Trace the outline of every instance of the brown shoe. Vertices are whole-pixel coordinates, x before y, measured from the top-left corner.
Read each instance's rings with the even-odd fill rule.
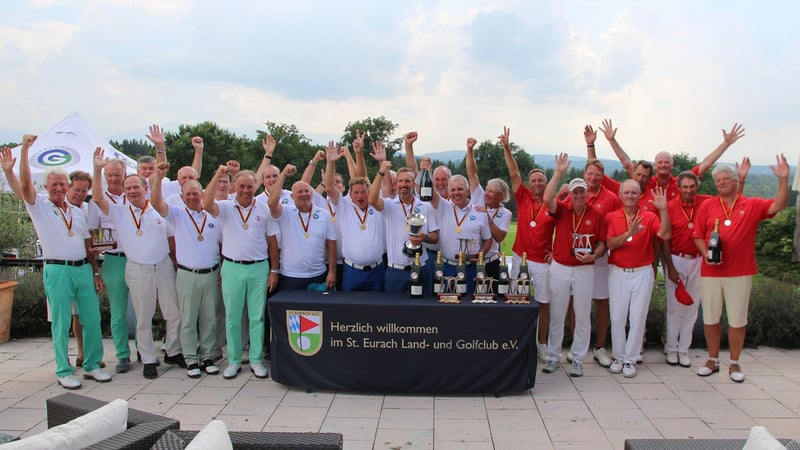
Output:
[[[732,381],[739,383],[743,382],[745,379],[745,377],[741,370],[740,364],[731,364],[729,367],[729,375]]]
[[[709,376],[720,371],[720,367],[718,362],[715,362],[711,360],[707,360],[706,364],[698,369],[697,375],[703,377]]]

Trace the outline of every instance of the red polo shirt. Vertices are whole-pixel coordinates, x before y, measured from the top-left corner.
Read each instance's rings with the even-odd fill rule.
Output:
[[[708,277],[729,277],[753,275],[757,273],[755,254],[755,243],[756,235],[760,221],[764,219],[773,217],[767,213],[774,200],[772,199],[751,198],[739,195],[731,211],[728,211],[728,205],[724,205],[724,210],[719,196],[713,197],[702,204],[697,211],[694,221],[693,238],[701,238],[707,242],[714,227],[715,219],[720,219],[720,239],[722,243],[722,263],[718,265],[709,265],[704,259],[701,269],[701,276]],[[730,217],[731,225],[727,226],[723,223]]]
[[[552,246],[553,232],[555,223],[552,217],[548,214],[547,207],[543,202],[537,202],[529,189],[522,184],[515,193],[515,197],[518,208],[518,222],[516,238],[512,248],[515,253],[521,256],[523,252],[527,253],[527,259],[540,263],[545,263],[545,252],[551,250]],[[535,222],[535,226],[531,226],[531,222]]]
[[[595,194],[590,194],[587,190],[586,199],[587,204],[593,208],[603,216],[608,213],[620,208],[622,207],[621,202],[618,196],[618,187],[617,192],[613,192],[601,185],[599,191]],[[571,207],[571,197],[567,196],[567,197],[564,203]]]
[[[652,201],[654,200],[653,195],[648,187],[640,196],[638,204],[639,208],[645,211],[648,211],[657,214],[657,210],[653,205]],[[614,193],[619,200],[619,192],[621,183],[606,175],[605,174],[602,184],[602,186]],[[621,201],[620,204],[618,208],[621,208]]]
[[[667,209],[670,218],[671,228],[671,237],[670,241],[671,253],[676,254],[685,254],[698,256],[699,254],[694,242],[691,225],[695,216],[695,213],[704,202],[712,197],[711,196],[702,194],[696,194],[693,207],[688,207],[684,206],[682,201],[680,195],[668,202]]]
[[[661,224],[659,216],[651,212],[639,209],[639,214],[642,219],[643,230],[632,237],[631,241],[625,240],[622,246],[611,251],[608,263],[625,268],[635,268],[651,264],[655,261],[653,249],[654,242],[657,238],[656,234],[660,228]],[[607,240],[626,233],[629,227],[625,213],[621,208],[606,215],[605,219],[607,226]]]
[[[553,242],[553,259],[559,263],[568,266],[576,266],[583,265],[572,253],[574,241],[573,234],[589,235],[590,248],[594,248],[598,243],[606,240],[606,224],[603,216],[593,208],[586,208],[582,216],[575,213],[572,207],[558,202],[556,211],[552,215],[555,221],[555,236]]]
[[[647,185],[647,190],[655,190],[658,185],[666,189],[667,193],[667,201],[671,200],[678,196],[680,192],[677,183],[677,176],[671,176],[668,182],[664,185],[660,185],[656,176],[652,176]],[[700,166],[699,164],[691,169],[691,172],[700,177]]]

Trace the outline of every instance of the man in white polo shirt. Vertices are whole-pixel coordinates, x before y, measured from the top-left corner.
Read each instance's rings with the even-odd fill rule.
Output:
[[[213,362],[212,356],[217,336],[216,311],[220,298],[217,284],[220,262],[221,222],[202,209],[202,188],[196,180],[185,181],[182,186],[181,206],[166,203],[161,195],[161,182],[169,167],[168,162],[160,162],[152,180],[151,204],[172,226],[175,232],[176,254],[178,269],[176,279],[179,307],[181,314],[181,342],[187,365],[187,377],[199,378],[202,370],[211,375],[219,374],[219,370]]]
[[[223,260],[221,273],[223,300],[225,305],[228,364],[222,376],[227,379],[235,378],[241,370],[242,358],[242,317],[245,306],[248,312],[250,345],[249,352],[250,369],[257,378],[268,378],[267,370],[263,362],[264,322],[267,288],[266,273],[270,272],[268,257],[273,261],[277,261],[277,241],[270,237],[275,227],[267,206],[255,198],[256,174],[250,170],[240,171],[234,179],[236,199],[215,201],[215,193],[218,180],[229,172],[229,166],[221,165],[207,186],[203,198],[203,208],[222,223],[222,250]]]
[[[52,315],[52,334],[58,383],[67,389],[78,389],[82,384],[75,378],[67,357],[69,328],[71,324],[71,303],[75,302],[83,328],[84,362],[84,378],[102,382],[109,382],[112,377],[99,367],[103,352],[97,291],[103,287],[94,257],[90,250],[90,239],[85,216],[81,210],[66,201],[68,177],[63,169],[53,169],[45,174],[45,185],[48,195],[36,194],[29,165],[29,149],[37,137],[33,135],[24,135],[20,157],[20,181],[22,198],[41,242],[45,261],[43,276],[45,291]]]
[[[128,258],[125,275],[128,286],[135,286],[130,292],[137,321],[137,345],[144,366],[143,376],[148,379],[157,378],[158,351],[152,335],[152,322],[157,300],[166,323],[166,363],[186,367],[179,338],[180,322],[175,281],[176,272],[169,254],[168,233],[168,224],[151,206],[146,198],[148,189],[146,180],[137,174],[126,177],[123,183],[127,201],[123,204],[110,202],[103,194],[101,183],[95,183],[92,188],[93,199],[102,213],[108,215],[116,226],[118,240],[122,242]],[[106,162],[102,148],[97,148],[94,154],[94,177],[99,179]]]

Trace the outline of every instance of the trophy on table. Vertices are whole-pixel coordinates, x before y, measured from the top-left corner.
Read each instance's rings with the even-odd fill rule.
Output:
[[[454,304],[461,303],[460,296],[457,290],[458,277],[454,276],[447,276],[442,278],[440,287],[441,291],[436,295],[439,303],[449,303]]]
[[[573,233],[572,253],[580,253],[589,254],[593,253],[593,249],[591,243],[591,237],[595,235],[591,234],[585,234]]]
[[[101,251],[114,249],[117,247],[117,243],[114,237],[113,230],[109,228],[94,228],[89,230],[92,238],[91,245],[92,250]]]
[[[505,303],[510,304],[530,304],[530,279],[526,277],[520,277],[516,278],[512,278],[512,282],[509,291],[505,296]]]
[[[427,220],[424,215],[417,213],[413,213],[406,216],[407,228],[410,236],[417,236],[422,227],[426,224]],[[405,242],[402,250],[403,254],[413,259],[415,255],[422,253],[422,245],[416,245],[409,240]]]
[[[476,277],[475,282],[475,291],[473,294],[473,298],[472,303],[486,303],[490,304],[497,303],[495,294],[493,291],[493,283],[498,280],[491,277]]]

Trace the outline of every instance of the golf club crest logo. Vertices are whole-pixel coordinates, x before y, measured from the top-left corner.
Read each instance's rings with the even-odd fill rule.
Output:
[[[81,160],[80,155],[77,151],[65,146],[54,147],[46,148],[31,155],[30,161],[32,166],[38,169],[47,169],[57,167],[61,167],[65,169],[77,165]]]
[[[312,311],[286,310],[286,317],[289,342],[290,346],[295,353],[304,356],[310,356],[314,355],[321,349],[323,337],[322,316],[322,311]]]

